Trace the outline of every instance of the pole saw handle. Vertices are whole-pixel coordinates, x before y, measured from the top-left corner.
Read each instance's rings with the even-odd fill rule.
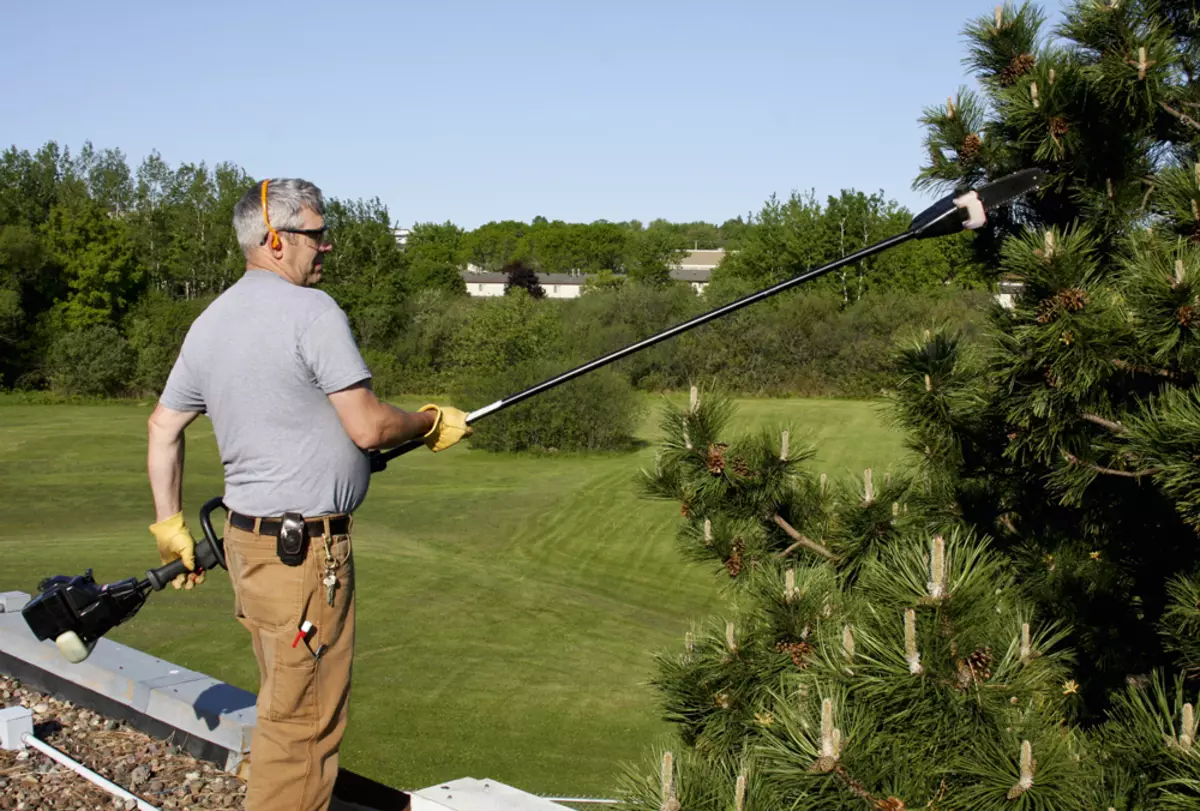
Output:
[[[200,511],[200,524],[204,536],[195,546],[195,561],[197,570],[209,570],[218,567],[226,568],[223,546],[223,539],[217,537],[211,522],[211,513],[218,506],[224,508],[222,497],[215,497],[204,504]],[[176,559],[162,566],[146,571],[146,578],[155,591],[161,590],[178,576],[189,572],[181,559]]]
[[[389,460],[424,446],[424,442],[420,440],[412,440],[385,451],[373,450],[368,453],[371,473],[381,472],[386,469]]]

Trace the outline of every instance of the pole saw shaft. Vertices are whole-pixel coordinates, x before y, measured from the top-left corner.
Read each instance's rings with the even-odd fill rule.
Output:
[[[524,390],[470,412],[466,418],[467,425],[621,359],[694,328],[835,270],[891,248],[916,236],[913,232],[905,232],[809,271],[695,317],[651,336],[602,356]],[[372,451],[372,472],[383,470],[389,460],[422,446],[421,440],[412,440],[384,452]]]
[[[1046,176],[1042,169],[1032,168],[1016,172],[964,193],[947,195],[916,216],[906,231],[834,261],[722,306],[570,370],[517,393],[470,412],[465,420],[469,424],[646,348],[837,269],[884,251],[911,239],[928,239],[980,228],[987,220],[987,212],[1035,190]],[[388,461],[422,446],[422,440],[412,440],[385,451],[371,451],[370,456],[372,473],[385,469]]]

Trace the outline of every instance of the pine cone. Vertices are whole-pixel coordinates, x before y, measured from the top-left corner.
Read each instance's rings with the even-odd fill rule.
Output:
[[[886,799],[877,801],[874,807],[880,811],[906,811],[906,805],[902,800],[896,797],[889,797]]]
[[[1183,305],[1177,311],[1176,315],[1178,321],[1183,328],[1192,328],[1200,318],[1197,316],[1196,311],[1191,305]]]
[[[974,162],[977,158],[982,145],[981,138],[975,133],[970,133],[964,139],[958,150],[958,159],[960,164],[966,164]]]
[[[735,474],[744,478],[752,478],[752,471],[745,459],[739,456],[734,459],[731,464],[731,467]]]
[[[1042,300],[1039,304],[1038,313],[1036,319],[1038,323],[1045,324],[1053,320],[1057,315],[1059,310],[1057,297],[1053,297]]]
[[[1023,53],[1014,57],[1006,67],[1002,69],[997,75],[998,80],[1002,86],[1010,86],[1034,68],[1036,60],[1032,54]]]
[[[798,669],[802,670],[806,669],[808,664],[807,660],[813,650],[813,646],[806,642],[784,642],[782,641],[777,643],[775,647],[778,652],[787,652],[791,657],[793,662]]]
[[[1069,130],[1069,126],[1067,120],[1059,115],[1050,120],[1049,125],[1051,135],[1057,139],[1065,135]]]
[[[1053,321],[1061,311],[1077,312],[1083,309],[1089,302],[1090,298],[1086,291],[1080,288],[1069,288],[1041,301],[1038,310],[1037,321],[1044,324]]]
[[[731,553],[724,563],[729,572],[731,577],[735,578],[739,575],[743,568],[743,559],[742,555],[745,547],[744,542],[740,537],[735,539]]]
[[[991,669],[994,659],[990,647],[983,647],[970,654],[965,661],[959,660],[958,665],[958,688],[964,689],[971,685],[985,681],[991,677]]]
[[[709,445],[706,460],[707,469],[714,475],[720,475],[723,471],[725,466],[724,451],[728,446],[724,444]]]
[[[683,501],[680,508],[681,516],[685,518],[690,517],[690,509],[687,503]]]
[[[1089,301],[1089,297],[1085,290],[1078,288],[1070,288],[1059,293],[1059,299],[1061,300],[1063,308],[1071,312],[1076,312],[1082,310]]]

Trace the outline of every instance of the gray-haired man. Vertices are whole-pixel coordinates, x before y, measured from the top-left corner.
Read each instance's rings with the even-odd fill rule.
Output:
[[[151,528],[164,563],[181,556],[192,573],[178,577],[174,587],[193,588],[205,575],[194,571],[193,539],[182,518],[183,430],[202,412],[210,417],[224,468],[227,517],[224,542],[237,619],[249,630],[260,672],[257,724],[251,744],[251,774],[246,802],[248,811],[325,809],[330,803],[347,713],[355,630],[354,565],[351,548],[352,514],[366,496],[370,474],[367,451],[422,437],[433,451],[443,450],[470,433],[461,410],[430,405],[411,413],[378,401],[369,386],[371,375],[356,346],[346,316],[330,296],[311,287],[320,280],[322,258],[329,250],[321,190],[304,180],[278,179],[256,184],[235,206],[233,222],[247,262],[245,275],[215,300],[192,324],[149,424],[148,471],[157,518]],[[306,546],[293,555],[287,540],[307,536]],[[302,516],[305,533],[287,532],[298,524],[287,513]]]

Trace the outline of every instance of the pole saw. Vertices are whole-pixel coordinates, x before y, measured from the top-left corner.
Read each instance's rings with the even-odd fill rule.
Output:
[[[1037,189],[1046,177],[1042,169],[1025,169],[970,190],[949,194],[914,217],[907,230],[815,269],[810,270],[674,326],[469,413],[465,419],[468,425],[646,348],[836,270],[912,240],[929,239],[980,228],[987,222],[989,213]],[[188,572],[181,559],[147,571],[144,579],[133,577],[103,585],[96,583],[91,569],[78,576],[57,575],[39,583],[39,594],[21,610],[27,624],[39,640],[53,639],[63,656],[73,664],[85,660],[103,634],[134,616],[152,591],[160,591],[177,576]],[[213,510],[224,505],[220,496],[204,503],[199,513],[203,537],[194,547],[197,570],[226,568],[222,538],[217,537],[210,520]],[[420,440],[412,440],[385,451],[373,450],[368,454],[372,474],[385,470],[389,461],[424,445]]]

